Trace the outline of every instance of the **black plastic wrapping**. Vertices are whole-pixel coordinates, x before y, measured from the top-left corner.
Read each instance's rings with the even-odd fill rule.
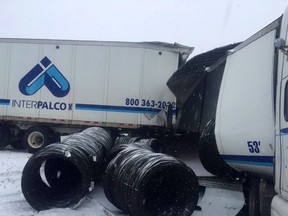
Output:
[[[178,110],[177,121],[177,128],[181,130],[193,132],[199,132],[201,133],[206,124],[212,119],[216,117],[216,112],[219,94],[224,70],[226,61],[222,59],[221,63],[210,72],[207,72],[204,78],[194,90],[190,97],[187,100],[183,106]]]
[[[205,53],[196,56],[189,60],[170,77],[167,84],[169,88],[177,98],[177,118],[176,129],[191,132],[201,132],[208,121],[215,117],[217,101],[223,74],[225,62],[214,70],[207,73],[207,69],[223,58],[225,58],[228,50],[232,49],[240,43],[233,44],[214,49]]]
[[[240,43],[231,44],[226,46],[220,47],[198,55],[192,58],[188,61],[181,67],[171,76],[167,82],[167,85],[176,97],[179,104],[184,104],[193,91],[198,85],[205,76],[205,72],[206,68],[211,66],[218,60],[225,55],[227,51],[233,48]]]
[[[21,185],[23,194],[29,204],[37,210],[43,210],[55,207],[59,208],[72,207],[77,206],[94,187],[94,182],[99,180],[101,172],[103,172],[105,167],[105,156],[112,146],[112,141],[110,135],[102,128],[93,127],[85,130],[83,132],[70,135],[60,143],[51,144],[35,154],[29,159],[24,168],[22,175]]]
[[[198,183],[197,178],[193,171],[184,163],[177,159],[167,155],[159,153],[154,153],[146,149],[133,146],[129,146],[117,154],[115,158],[110,162],[105,172],[103,184],[105,194],[109,201],[117,207],[132,216],[145,216],[149,215],[158,216],[174,216],[178,215],[185,216],[192,215],[198,200]]]

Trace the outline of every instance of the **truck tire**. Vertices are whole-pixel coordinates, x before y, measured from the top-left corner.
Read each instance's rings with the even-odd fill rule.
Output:
[[[216,140],[214,132],[215,128],[215,119],[213,119],[208,122],[203,131],[200,138],[199,147],[199,157],[202,164],[205,169],[209,172],[215,175],[222,177],[227,176],[237,177],[238,175],[237,171],[234,170],[227,164],[225,162],[221,157],[218,151]]]
[[[249,215],[253,215],[258,216],[256,215],[261,215],[260,210],[260,198],[259,183],[259,179],[256,179],[252,178],[250,183],[249,194],[249,201],[248,205],[249,209]]]
[[[259,197],[260,211],[260,215],[263,216],[270,216],[270,212],[272,200],[273,198],[276,194],[274,187],[274,184],[263,179],[261,179],[259,185]]]
[[[49,133],[50,129],[44,126],[35,125],[26,130],[22,141],[24,146],[25,146],[29,153],[33,153],[32,154],[40,150],[46,146],[51,143],[51,137],[54,137]]]

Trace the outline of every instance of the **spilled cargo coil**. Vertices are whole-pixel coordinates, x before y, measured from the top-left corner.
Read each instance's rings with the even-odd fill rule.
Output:
[[[80,133],[72,134],[60,143],[51,144],[35,154],[30,158],[25,166],[22,174],[21,185],[23,194],[29,204],[37,210],[43,210],[51,208],[57,208],[74,207],[78,205],[94,187],[94,182],[99,180],[99,175],[105,170],[108,153],[112,147],[112,141],[110,136],[107,131],[102,128],[93,127],[85,130]]]
[[[121,136],[123,137],[119,137],[116,139],[114,147],[111,149],[108,157],[110,161],[120,152],[128,147],[136,147],[145,149],[149,150],[153,152],[158,152],[160,148],[161,144],[158,139],[153,138],[147,139],[143,139],[139,137],[133,137]]]
[[[159,140],[155,138],[144,139],[144,138],[137,137],[133,137],[121,136],[123,137],[118,137],[115,142],[115,146],[122,144],[131,144],[138,143],[139,145],[148,146],[155,152],[159,152],[161,147],[161,144]]]
[[[154,153],[146,149],[137,147],[132,145],[119,152],[109,164],[106,170],[103,183],[105,195],[111,203],[131,216],[145,216],[149,215],[158,216],[173,216],[178,215],[185,216],[192,215],[198,200],[198,183],[197,178],[193,171],[184,163],[177,159],[167,155],[158,153]]]

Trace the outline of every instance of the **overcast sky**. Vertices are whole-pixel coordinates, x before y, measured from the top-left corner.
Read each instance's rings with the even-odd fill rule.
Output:
[[[0,0],[0,38],[35,38],[92,40],[109,41],[158,41],[174,43],[175,42],[196,48],[192,56],[220,46],[244,40],[279,17],[288,5],[288,0],[102,0],[45,0]]]

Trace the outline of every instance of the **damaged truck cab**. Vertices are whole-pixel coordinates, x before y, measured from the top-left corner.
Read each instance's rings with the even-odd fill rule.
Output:
[[[240,178],[244,180],[243,189],[249,215],[266,215],[281,216],[287,215],[288,202],[288,63],[288,7],[282,16],[243,42],[215,49],[195,57],[191,59],[177,71],[173,75],[168,81],[167,85],[177,98],[177,129],[200,135],[199,142],[199,157],[205,169],[217,176],[229,176],[235,178]]]
[[[226,61],[218,99],[215,122],[215,137],[218,151],[221,158],[231,167],[236,171],[248,173],[253,178],[262,179],[255,186],[259,188],[255,198],[250,190],[249,201],[250,204],[249,209],[249,214],[269,215],[270,209],[273,216],[282,216],[287,215],[288,203],[288,107],[288,37],[287,33],[288,21],[288,8],[285,13],[278,19],[227,53]],[[266,181],[271,188],[275,188],[277,194],[273,199],[272,206],[270,207],[271,200],[274,195],[274,191],[261,186],[261,182]],[[252,209],[252,206],[257,206],[258,209]],[[269,198],[265,200],[265,196]]]
[[[274,169],[275,179],[275,188],[277,195],[273,199],[271,207],[271,215],[273,216],[286,215],[288,207],[288,141],[288,78],[288,16],[288,7],[282,17],[281,29],[279,38],[274,45],[279,49],[278,56],[278,62],[277,67],[278,73],[276,106],[275,145]]]

